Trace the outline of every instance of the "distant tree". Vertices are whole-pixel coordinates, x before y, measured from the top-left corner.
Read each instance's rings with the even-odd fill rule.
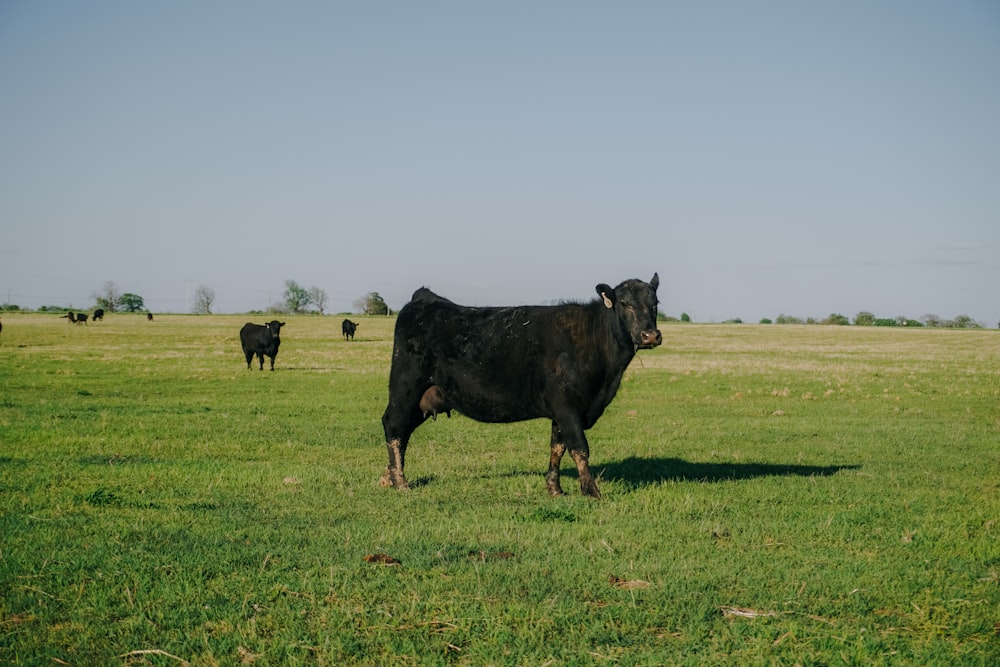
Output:
[[[308,290],[298,284],[293,280],[286,280],[285,283],[286,288],[283,296],[286,308],[289,313],[302,313],[310,303],[310,296]]]
[[[953,321],[954,328],[962,328],[973,329],[982,328],[980,324],[967,315],[962,314],[956,317]]]
[[[140,312],[145,310],[144,300],[141,296],[130,293],[126,293],[119,296],[118,303],[122,311],[131,313]]]
[[[371,292],[360,298],[354,302],[355,309],[366,315],[387,315],[389,312],[389,308],[381,296],[376,292]]]
[[[210,288],[201,284],[195,291],[195,300],[191,311],[196,314],[211,314],[213,305],[215,300],[215,292]]]
[[[849,318],[843,315],[835,313],[832,313],[826,318],[820,322],[821,324],[834,325],[849,325],[850,323]]]
[[[854,322],[855,326],[874,326],[876,318],[873,313],[867,311],[863,311],[856,314]]]
[[[773,324],[773,321],[769,318],[762,318],[759,323],[762,324]]]
[[[775,320],[777,324],[802,324],[804,323],[802,319],[797,317],[783,314],[779,314],[779,316]]]
[[[116,284],[112,281],[106,281],[100,292],[94,293],[93,298],[95,299],[97,306],[108,312],[115,312],[119,309],[121,294]]]
[[[312,286],[308,291],[309,302],[316,307],[320,315],[323,315],[328,301],[328,296],[325,290],[315,286]]]
[[[938,315],[934,314],[926,314],[920,318],[923,323],[929,327],[936,327],[941,326],[941,319]]]
[[[683,312],[680,317],[680,321],[684,323],[690,323],[691,319],[689,315],[685,312]]]

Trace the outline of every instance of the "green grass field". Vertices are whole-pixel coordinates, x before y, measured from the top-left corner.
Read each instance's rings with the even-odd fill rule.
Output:
[[[615,400],[590,434],[591,462],[605,498],[582,499],[571,461],[563,466],[565,498],[546,496],[549,424],[483,425],[458,415],[427,423],[414,434],[407,459],[408,493],[378,486],[387,456],[381,430],[392,341],[392,320],[363,318],[354,343],[342,340],[339,317],[287,317],[275,373],[245,370],[237,334],[247,316],[108,316],[106,321],[75,327],[54,316],[4,314],[0,345],[0,663],[37,665],[996,665],[1000,655],[1000,332],[863,327],[674,325],[664,328],[664,345],[635,359]]]

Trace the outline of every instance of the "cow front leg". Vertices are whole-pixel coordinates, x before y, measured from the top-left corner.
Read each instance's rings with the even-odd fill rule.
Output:
[[[404,472],[406,443],[397,438],[387,442],[388,461],[388,465],[380,480],[380,484],[384,487],[391,486],[400,490],[408,490],[409,488]]]
[[[570,453],[577,467],[580,484],[583,495],[598,499],[601,497],[599,490],[589,468],[589,448],[584,438],[583,444],[570,449]]]
[[[562,441],[562,435],[556,424],[553,421],[550,448],[550,458],[548,471],[545,478],[548,491],[550,496],[559,496],[564,494],[560,484],[560,469],[561,461],[566,449],[565,445]]]

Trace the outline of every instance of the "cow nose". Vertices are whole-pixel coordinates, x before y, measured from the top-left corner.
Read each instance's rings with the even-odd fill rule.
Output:
[[[642,345],[652,347],[659,346],[662,342],[662,337],[661,333],[657,328],[652,330],[646,330],[641,333],[641,341]]]

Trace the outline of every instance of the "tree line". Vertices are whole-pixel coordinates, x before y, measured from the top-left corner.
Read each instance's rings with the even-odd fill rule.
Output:
[[[316,286],[305,287],[293,280],[286,280],[281,303],[269,305],[266,312],[278,314],[304,314],[312,312],[325,315],[329,300],[328,292]],[[146,312],[146,306],[142,296],[129,292],[122,292],[114,281],[107,281],[100,290],[93,292],[91,296],[97,308],[103,309],[107,313],[123,312],[127,313]],[[216,299],[215,291],[208,286],[198,285],[193,294],[188,293],[188,303],[191,314],[212,314]],[[391,310],[381,296],[376,292],[369,292],[353,302],[354,312],[367,315],[390,315]],[[65,312],[76,309],[69,306],[49,306],[38,307],[38,312]],[[0,311],[22,311],[21,307],[15,304],[0,304]]]
[[[896,326],[971,329],[985,328],[983,324],[964,314],[951,319],[942,318],[934,314],[927,314],[918,319],[899,316],[892,318],[879,317],[869,311],[861,311],[855,315],[853,321],[845,315],[833,313],[824,318],[803,318],[782,314],[773,319],[764,317],[759,324],[809,324],[869,326],[891,327]],[[290,279],[286,280],[281,304],[270,304],[266,312],[278,314],[304,314],[314,312],[324,316],[330,300],[326,291],[316,286],[306,287]],[[121,292],[114,281],[107,281],[100,290],[91,293],[97,308],[101,308],[107,313],[123,312],[128,313],[146,312],[143,296],[128,292]],[[353,312],[365,315],[389,315],[393,312],[378,292],[370,292],[353,301]],[[189,310],[194,314],[212,314],[216,298],[214,290],[204,285],[200,285],[195,289]],[[685,312],[678,318],[659,312],[658,317],[659,321],[690,323],[693,319]],[[73,308],[60,306],[41,306],[38,312],[65,312]],[[11,304],[1,304],[0,311],[20,311],[21,307]],[[738,317],[722,322],[729,324],[742,324],[743,320]],[[266,311],[249,311],[254,314]]]
[[[850,318],[841,314],[834,313],[824,318],[820,319],[810,317],[805,319],[780,313],[775,319],[764,318],[759,321],[760,324],[808,324],[870,326],[893,327],[897,326],[914,327],[976,329],[985,328],[982,324],[967,315],[960,315],[952,319],[945,319],[933,314],[927,314],[918,319],[914,319],[903,316],[888,318],[879,317],[869,311],[861,311],[855,315],[853,322]],[[687,313],[682,313],[679,319],[661,314],[659,319],[670,322],[680,322],[685,323],[693,321]],[[742,324],[743,320],[739,318],[734,318],[722,322],[726,324]]]

